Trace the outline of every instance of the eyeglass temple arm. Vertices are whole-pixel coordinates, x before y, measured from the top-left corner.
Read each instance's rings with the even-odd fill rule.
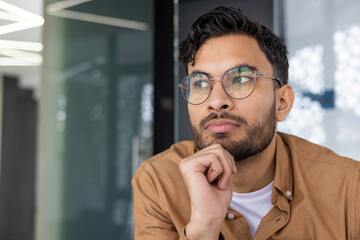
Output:
[[[272,79],[277,81],[278,82],[280,87],[284,86],[283,85],[281,81],[279,81],[281,80],[275,77],[272,77]]]
[[[183,84],[178,84],[178,87],[185,89],[187,88],[182,85]]]
[[[272,76],[268,76],[260,73],[256,73],[253,75],[260,76],[270,78],[277,81],[278,82],[280,87],[284,86],[283,85],[281,81],[279,81],[281,80],[277,78]]]

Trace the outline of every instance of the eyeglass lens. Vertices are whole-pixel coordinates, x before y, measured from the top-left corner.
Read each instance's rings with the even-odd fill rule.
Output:
[[[255,76],[251,70],[247,67],[242,67],[240,68],[234,68],[226,71],[222,79],[223,86],[228,95],[236,99],[242,99],[248,97],[252,92],[254,88],[255,84]],[[185,77],[182,83],[181,88],[182,94],[186,101],[192,104],[200,104],[204,102],[209,97],[211,89],[211,81],[205,74],[198,73],[192,74]]]

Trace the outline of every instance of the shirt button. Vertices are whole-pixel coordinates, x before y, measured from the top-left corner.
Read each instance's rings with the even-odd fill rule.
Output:
[[[235,218],[234,214],[230,213],[228,213],[227,216],[227,218],[231,220]]]
[[[286,194],[289,198],[292,194],[291,191],[287,190],[289,191],[286,191]]]

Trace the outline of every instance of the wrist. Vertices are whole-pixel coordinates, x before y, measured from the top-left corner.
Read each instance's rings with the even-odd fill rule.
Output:
[[[203,222],[194,222],[190,221],[185,228],[185,236],[190,240],[218,240],[220,235],[221,223],[216,223],[206,224]]]

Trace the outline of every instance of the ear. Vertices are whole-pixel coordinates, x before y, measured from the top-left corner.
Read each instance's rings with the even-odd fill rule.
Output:
[[[283,87],[276,89],[276,120],[279,122],[284,120],[291,110],[292,108],[295,96],[294,92],[291,86],[289,85],[284,85]]]

